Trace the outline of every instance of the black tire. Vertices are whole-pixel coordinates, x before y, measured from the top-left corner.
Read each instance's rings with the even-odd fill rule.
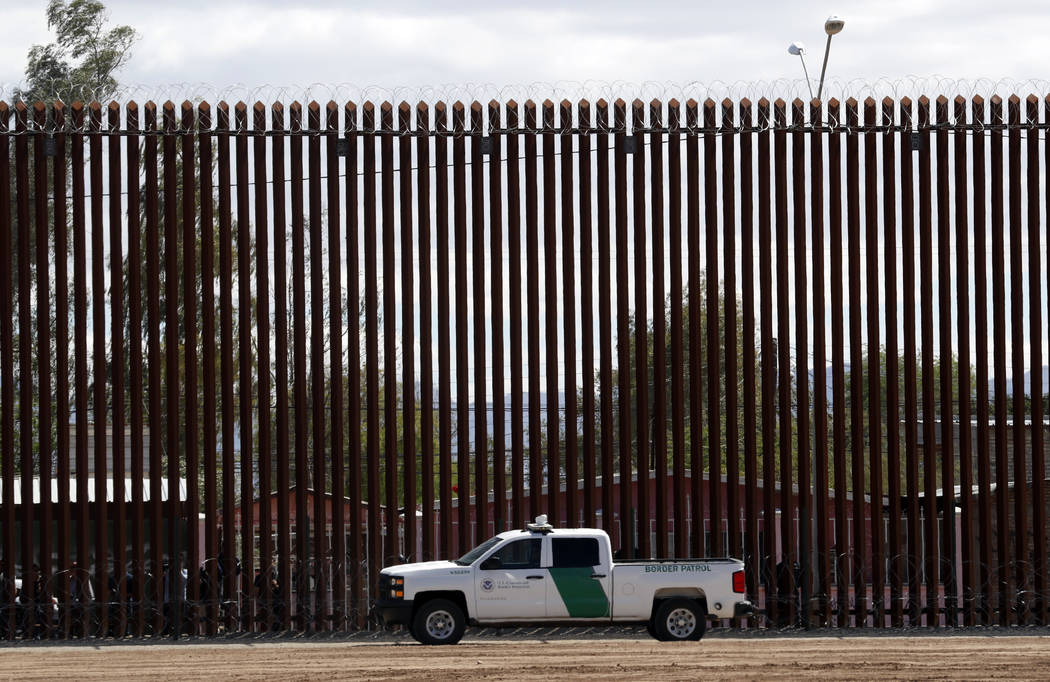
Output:
[[[462,609],[458,605],[451,601],[443,599],[432,599],[419,608],[414,617],[410,630],[413,637],[422,644],[433,645],[450,645],[458,643],[464,633],[466,625],[466,619]]]
[[[653,618],[653,625],[654,637],[661,641],[696,641],[702,638],[706,629],[706,613],[696,600],[684,598],[672,598],[661,603]]]

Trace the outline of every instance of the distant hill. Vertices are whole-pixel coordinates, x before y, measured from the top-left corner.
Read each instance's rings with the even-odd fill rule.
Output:
[[[1050,366],[1042,366],[1042,391],[1044,395],[1050,392]],[[832,382],[833,378],[832,368],[829,363],[825,373],[827,399],[831,400],[833,386]],[[1024,390],[1026,394],[1031,393],[1032,379],[1033,372],[1029,371],[1024,374]],[[1007,377],[1006,382],[1006,392],[1009,396],[1013,394],[1013,381],[1011,377]],[[994,376],[989,376],[989,397],[994,397],[995,388],[994,383]],[[848,377],[850,370],[850,365],[845,363],[844,370],[848,382]],[[813,377],[812,369],[810,373],[811,381]]]
[[[1048,393],[1048,386],[1050,386],[1050,367],[1046,366],[1042,366],[1042,378],[1041,387],[1044,394]],[[1032,371],[1027,371],[1024,376],[1024,382],[1025,392],[1030,394],[1032,383]]]

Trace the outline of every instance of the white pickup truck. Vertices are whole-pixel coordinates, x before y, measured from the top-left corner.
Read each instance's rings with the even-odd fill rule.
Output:
[[[455,644],[461,638],[468,623],[497,626],[530,623],[646,623],[650,635],[661,641],[698,640],[704,635],[707,619],[743,617],[753,612],[752,605],[745,598],[744,563],[735,559],[638,560],[614,563],[608,534],[599,529],[553,529],[542,515],[523,530],[508,531],[491,538],[455,561],[436,561],[394,566],[383,569],[379,578],[379,593],[373,611],[383,625],[404,624],[418,641],[425,644]]]

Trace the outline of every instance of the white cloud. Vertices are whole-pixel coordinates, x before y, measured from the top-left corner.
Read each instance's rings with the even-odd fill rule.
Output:
[[[0,13],[3,19],[0,23],[0,83],[16,82],[22,78],[27,53],[31,45],[49,42],[51,38],[46,23],[43,4],[39,7],[30,7],[4,8]]]
[[[743,12],[733,5],[577,1],[573,3],[537,2],[525,6],[474,2],[448,4],[419,2],[346,4],[319,0],[295,4],[261,2],[157,4],[109,0],[112,22],[132,25],[142,36],[121,79],[138,84],[209,83],[218,89],[238,82],[249,86],[351,83],[389,87],[491,82],[498,85],[581,80],[617,81],[730,82],[802,77],[799,64],[785,52],[788,42],[799,39],[810,45],[810,71],[818,74],[824,41],[822,25],[828,6],[808,0],[788,4],[761,0]],[[835,8],[848,22],[834,42],[828,76],[845,80],[937,74],[973,78],[982,76],[1023,78],[1033,75],[1046,54],[1043,37],[1050,28],[1050,6],[1025,0],[990,5],[974,0],[893,0],[881,3],[844,2]],[[6,9],[0,33],[0,83],[20,80],[28,47],[48,40],[42,0],[30,8]]]

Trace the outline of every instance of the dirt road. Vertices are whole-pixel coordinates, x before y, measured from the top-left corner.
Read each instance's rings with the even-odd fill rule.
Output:
[[[823,678],[828,679],[1050,679],[1050,636],[917,636],[905,637],[710,637],[699,643],[660,643],[645,639],[568,639],[468,638],[455,647],[423,647],[402,639],[392,641],[268,642],[252,641],[207,643],[47,646],[0,647],[0,679],[134,679],[175,680],[198,679],[295,679],[446,680],[451,678],[497,680],[632,679],[636,680],[761,679]]]

